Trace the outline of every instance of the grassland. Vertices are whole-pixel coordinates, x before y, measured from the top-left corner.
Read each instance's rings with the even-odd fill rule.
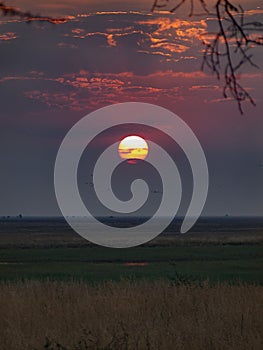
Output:
[[[20,282],[0,284],[0,329],[2,350],[62,349],[66,350],[99,349],[134,350],[138,349],[191,350],[217,349],[262,350],[263,316],[262,312],[263,298],[263,286],[218,284],[214,285],[207,283],[200,285],[173,284],[162,281],[149,282],[144,281],[136,282],[122,281],[118,283],[108,282],[94,286],[79,282]]]
[[[172,279],[177,278],[181,275],[190,280],[202,280],[209,279],[213,281],[242,281],[263,284],[263,277],[262,272],[263,262],[261,245],[227,245],[195,246],[180,247],[140,247],[131,249],[121,250],[98,247],[83,247],[67,248],[63,247],[51,248],[26,248],[22,249],[12,248],[0,249],[0,279],[5,280],[29,279],[72,280],[85,280],[91,282],[110,280],[118,280],[122,278],[131,278],[158,279],[163,278]]]
[[[91,283],[101,281],[127,279],[145,279],[154,280],[158,279],[200,281],[208,279],[212,281],[227,281],[231,283],[242,281],[248,283],[263,284],[263,235],[261,222],[253,222],[227,221],[223,224],[216,221],[209,222],[205,221],[195,227],[195,231],[186,235],[170,234],[176,228],[172,227],[165,234],[143,246],[126,249],[110,249],[97,246],[83,239],[71,230],[64,222],[50,221],[41,222],[37,221],[17,222],[0,222],[0,280],[25,280],[29,279],[70,280],[84,280]]]
[[[86,349],[109,350],[142,350],[146,349],[177,350],[262,349],[263,339],[263,226],[260,221],[204,222],[196,226],[195,231],[186,235],[172,234],[174,227],[158,238],[142,246],[128,249],[109,249],[93,245],[73,232],[62,222],[44,221],[11,222],[0,221],[0,350],[36,350],[40,349],[59,350],[82,350]]]

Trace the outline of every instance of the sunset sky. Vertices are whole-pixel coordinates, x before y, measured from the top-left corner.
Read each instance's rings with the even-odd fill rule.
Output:
[[[203,33],[215,30],[216,22],[214,18],[188,17],[187,10],[181,9],[177,14],[161,13],[150,14],[151,0],[111,0],[99,1],[39,0],[7,0],[5,4],[45,16],[62,17],[68,16],[66,22],[57,25],[35,21],[30,24],[19,18],[0,17],[0,76],[1,128],[0,215],[60,215],[55,196],[53,184],[54,163],[59,146],[67,131],[79,120],[90,112],[113,103],[134,101],[153,103],[169,109],[179,115],[193,130],[204,148],[210,173],[210,189],[203,215],[262,215],[263,205],[263,49],[255,49],[254,58],[260,69],[247,66],[239,75],[240,80],[255,99],[257,107],[244,103],[244,115],[240,115],[235,101],[222,98],[222,84],[209,71],[201,72]],[[248,20],[263,21],[263,9],[261,0],[234,0],[244,6]],[[190,187],[190,178],[187,174],[185,186]],[[159,141],[166,143],[160,135]],[[80,179],[85,179],[85,171]]]

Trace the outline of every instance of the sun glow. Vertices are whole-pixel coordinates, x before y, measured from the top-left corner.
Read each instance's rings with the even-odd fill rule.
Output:
[[[146,158],[148,154],[148,145],[146,141],[142,138],[138,136],[132,135],[133,136],[128,136],[123,139],[120,143],[118,149],[119,154],[121,158],[126,159],[140,159],[142,160]]]

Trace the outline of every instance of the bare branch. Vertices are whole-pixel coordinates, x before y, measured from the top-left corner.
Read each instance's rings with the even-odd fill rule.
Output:
[[[189,16],[197,15],[194,11],[194,4],[198,1],[201,6],[201,7],[204,11],[204,13],[209,14],[211,14],[211,12],[209,11],[205,0],[181,0],[176,2],[176,6],[175,4],[171,9],[168,10],[172,13],[176,12],[176,10],[186,3],[190,3],[190,9]],[[157,9],[166,7],[167,9],[168,3],[172,3],[171,2],[170,0],[154,0],[151,10],[153,12]]]
[[[170,12],[174,12],[187,2],[190,6],[189,16],[197,15],[194,12],[194,2],[199,2],[206,14],[215,15],[218,25],[218,31],[215,33],[207,33],[214,35],[213,39],[206,40],[203,42],[205,46],[201,68],[203,71],[206,67],[215,74],[218,80],[223,76],[224,80],[223,95],[226,98],[230,96],[237,102],[240,113],[243,114],[242,103],[248,101],[255,106],[255,102],[249,93],[238,81],[237,73],[246,63],[255,68],[259,68],[253,60],[253,54],[248,52],[257,46],[263,46],[263,36],[259,34],[263,32],[263,23],[255,21],[246,23],[243,8],[234,4],[229,0],[216,0],[215,9],[215,13],[211,12],[208,8],[205,0],[180,0],[177,4],[170,9]],[[153,7],[153,11],[157,6],[159,1],[156,1]]]
[[[27,11],[22,11],[14,7],[7,6],[3,3],[0,3],[0,10],[4,16],[17,17],[25,19],[27,22],[38,21],[43,21],[55,24],[65,23],[68,20],[65,18],[58,18],[46,17],[38,15],[32,14],[31,12]]]

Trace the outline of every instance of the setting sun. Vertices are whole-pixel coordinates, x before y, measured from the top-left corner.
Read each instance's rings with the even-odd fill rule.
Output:
[[[126,159],[141,159],[141,160],[145,159],[148,153],[148,145],[146,141],[142,138],[138,136],[132,135],[133,136],[128,136],[123,139],[120,143],[118,149],[119,154],[121,158]]]

